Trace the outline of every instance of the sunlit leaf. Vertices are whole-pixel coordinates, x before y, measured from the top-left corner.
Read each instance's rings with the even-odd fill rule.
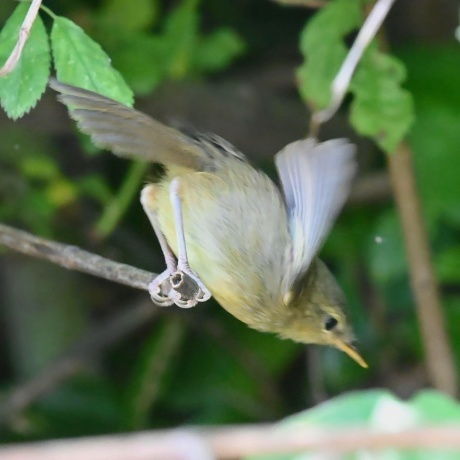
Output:
[[[91,90],[112,98],[127,105],[133,105],[133,95],[131,90],[126,84],[119,72],[111,66],[111,60],[98,44],[85,34],[83,30],[71,21],[62,17],[56,17],[52,29],[51,40],[57,76],[60,81]]]

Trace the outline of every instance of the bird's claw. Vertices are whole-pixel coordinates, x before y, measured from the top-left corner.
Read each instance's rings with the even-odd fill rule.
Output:
[[[182,267],[174,271],[168,269],[156,277],[149,285],[149,292],[154,303],[160,306],[169,306],[175,304],[181,308],[190,308],[196,306],[198,302],[205,302],[211,297],[211,293],[204,285],[199,278],[197,274],[192,271],[189,267]]]
[[[176,294],[172,287],[170,280],[173,270],[168,269],[160,274],[149,284],[148,289],[150,295],[153,302],[159,306],[164,307],[173,305],[175,301]]]

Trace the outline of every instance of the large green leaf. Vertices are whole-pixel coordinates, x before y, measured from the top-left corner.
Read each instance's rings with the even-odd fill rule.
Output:
[[[88,89],[112,98],[127,105],[133,105],[133,94],[118,71],[111,66],[111,60],[98,44],[85,34],[83,30],[71,21],[63,17],[55,17],[52,30],[51,39],[54,59],[57,76],[60,81]]]
[[[294,425],[303,425],[307,427],[336,427],[353,425],[371,427],[377,430],[394,432],[417,427],[424,424],[460,422],[460,407],[457,402],[444,395],[431,390],[421,392],[409,401],[401,401],[386,390],[371,390],[351,393],[330,400],[318,406],[285,419],[280,425],[280,429],[287,429]],[[428,460],[433,458],[445,460],[451,460],[458,459],[458,453],[442,451],[442,445],[436,452],[430,451],[397,451],[393,448],[374,452],[370,458],[378,460]],[[320,458],[317,453],[306,452],[298,454],[250,456],[251,460],[306,460]],[[348,460],[355,460],[366,458],[364,452],[355,452],[342,457]]]
[[[47,34],[41,18],[37,17],[33,26],[28,40],[23,50],[21,57],[14,70],[5,77],[0,77],[0,103],[10,118],[16,119],[22,116],[34,107],[45,90],[49,76],[50,66],[50,54]],[[29,7],[28,2],[19,5],[6,23],[0,34],[0,67],[4,64],[17,42],[20,28]]]
[[[400,86],[405,79],[405,69],[403,64],[396,58],[378,51],[377,46],[374,42],[364,55],[350,87],[355,96],[351,108],[351,116],[350,120],[354,128],[361,134],[373,138],[382,149],[391,154],[407,133],[414,120],[414,112],[412,95]]]

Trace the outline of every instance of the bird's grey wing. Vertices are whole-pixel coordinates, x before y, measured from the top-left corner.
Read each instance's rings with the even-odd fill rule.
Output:
[[[290,144],[277,154],[275,160],[285,197],[288,212],[292,246],[291,265],[289,271],[286,289],[290,289],[297,279],[307,271],[313,259],[321,247],[348,195],[356,168],[355,155],[355,146],[344,139],[335,139],[320,143],[311,137]]]
[[[87,90],[62,83],[52,78],[49,86],[61,94],[57,97],[68,107],[71,117],[75,119],[79,127],[84,133],[89,134],[96,145],[110,150],[118,156],[150,162],[156,162],[164,164],[177,164],[199,170],[206,169],[206,163],[212,161],[203,150],[198,147],[189,137],[177,130],[164,125],[144,114],[109,98]]]

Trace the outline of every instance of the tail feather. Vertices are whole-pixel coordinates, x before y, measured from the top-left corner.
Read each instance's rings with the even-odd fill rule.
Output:
[[[136,159],[142,161],[159,163],[167,166],[171,164],[190,168],[198,171],[206,169],[210,158],[194,143],[184,134],[179,131],[160,123],[148,116],[138,111],[113,100],[93,92],[59,82],[53,78],[50,82],[50,87],[60,93],[58,99],[67,106],[71,117],[76,121],[81,131],[91,136],[92,141],[98,146],[110,150],[120,157]]]

